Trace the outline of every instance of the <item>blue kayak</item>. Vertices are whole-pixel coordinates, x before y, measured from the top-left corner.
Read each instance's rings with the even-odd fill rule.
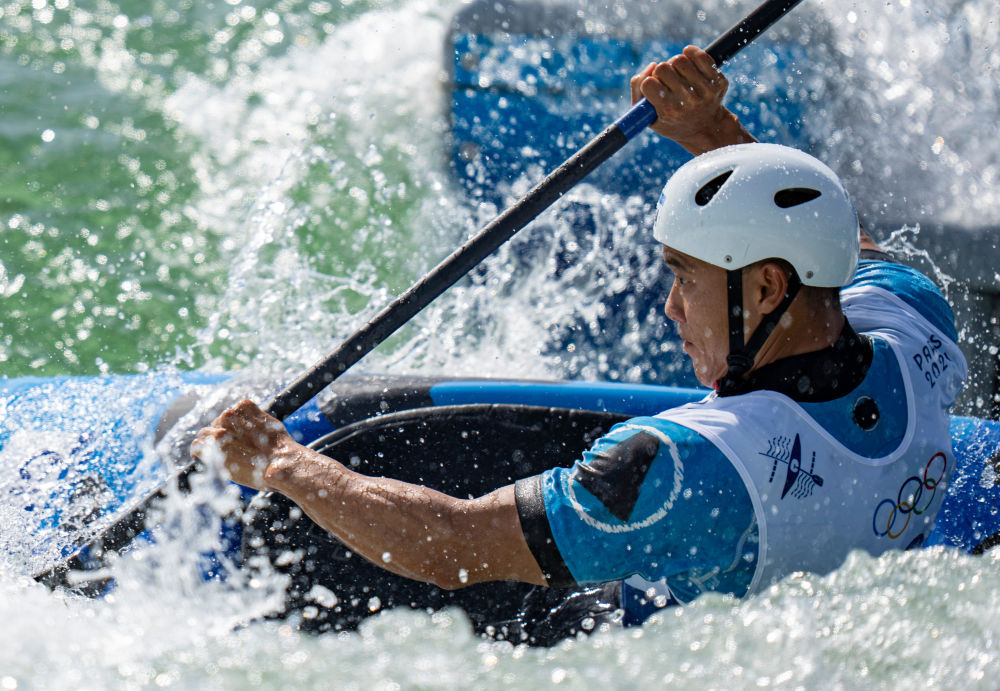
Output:
[[[244,395],[263,397],[272,381],[251,383],[228,375],[191,372],[121,376],[0,379],[0,487],[19,525],[34,536],[29,560],[32,573],[40,574],[71,559],[137,507],[137,503],[187,466],[186,447],[195,432],[225,407]],[[555,465],[571,463],[601,431],[628,417],[651,414],[704,397],[704,390],[682,387],[586,382],[548,382],[378,376],[345,376],[285,422],[299,441],[338,449],[353,443],[352,455],[371,456],[366,472],[408,475],[407,463],[420,465],[421,453],[408,450],[404,461],[394,461],[377,448],[388,424],[407,432],[391,443],[404,449],[457,415],[479,433],[498,419],[505,419],[521,438],[514,450],[501,439],[478,443],[472,467],[448,467],[449,485],[440,488],[463,495],[491,489]],[[946,501],[926,545],[945,545],[976,553],[992,545],[1000,534],[1000,486],[1000,422],[954,415],[951,428],[958,463]],[[544,439],[533,440],[531,430],[550,425]],[[547,447],[556,436],[561,440],[557,457]],[[509,467],[512,452],[517,450],[520,466]],[[418,473],[412,480],[427,481]]]

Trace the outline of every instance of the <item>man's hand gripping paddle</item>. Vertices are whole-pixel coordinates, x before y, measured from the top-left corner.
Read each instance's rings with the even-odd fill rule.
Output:
[[[266,403],[264,409],[277,419],[284,420],[386,339],[589,174],[655,121],[657,116],[653,106],[643,98],[625,114],[558,167],[515,204],[491,221],[473,237],[425,275],[331,353]],[[705,49],[719,66],[735,55],[802,0],[766,0]],[[119,549],[143,529],[148,508],[164,493],[165,485],[138,503],[93,542],[105,551]],[[66,571],[78,565],[78,557],[74,557],[35,576],[40,580],[55,585],[64,583]],[[193,463],[178,471],[178,476],[190,472]]]

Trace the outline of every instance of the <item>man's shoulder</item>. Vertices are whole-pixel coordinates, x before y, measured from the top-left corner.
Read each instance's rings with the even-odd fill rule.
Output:
[[[670,473],[696,459],[703,462],[709,458],[722,456],[719,449],[695,427],[667,417],[671,410],[657,416],[637,417],[616,425],[589,450],[574,470],[580,478],[624,475],[639,481],[648,474]]]
[[[670,412],[681,410],[699,410],[699,404],[687,404],[664,412],[654,416],[645,416],[635,417],[615,425],[604,438],[604,441],[616,444],[638,435],[652,436],[662,441],[668,439],[674,443],[697,442],[702,438],[689,428],[671,419]]]
[[[849,319],[861,321],[856,313],[869,305],[872,298],[877,299],[878,294],[888,294],[902,302],[905,308],[920,316],[953,341],[957,341],[957,332],[954,321],[954,313],[938,286],[928,277],[914,268],[890,261],[862,260],[859,264],[852,282],[844,288],[844,309]]]

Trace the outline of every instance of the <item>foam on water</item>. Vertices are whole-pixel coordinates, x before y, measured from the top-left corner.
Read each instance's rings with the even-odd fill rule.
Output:
[[[155,591],[148,582],[125,583],[112,599],[98,602],[53,594],[27,579],[0,577],[5,613],[19,624],[2,632],[2,684],[18,680],[21,688],[211,687],[216,688],[332,686],[339,688],[466,688],[470,685],[527,688],[554,685],[576,688],[626,684],[631,688],[659,688],[667,682],[701,687],[882,688],[903,684],[957,688],[992,688],[998,671],[995,612],[1000,600],[996,555],[977,558],[930,550],[873,559],[857,553],[831,577],[795,576],[757,598],[742,602],[707,596],[688,608],[669,610],[640,629],[601,632],[548,649],[527,649],[477,639],[463,616],[453,610],[435,613],[392,611],[371,619],[356,634],[300,635],[286,622],[261,622],[233,629],[238,617],[266,607],[267,594],[259,588],[227,589],[211,583],[190,590],[161,578]]]
[[[78,195],[115,185],[121,195],[95,192],[79,208],[43,214],[37,206],[4,214],[6,254],[0,260],[0,323],[18,320],[45,326],[43,344],[0,341],[0,361],[22,363],[12,374],[93,372],[108,362],[297,370],[322,355],[493,214],[463,201],[447,170],[440,88],[441,42],[453,2],[288,3],[268,9],[222,2],[195,12],[192,3],[133,11],[123,3],[86,9],[59,2],[8,3],[0,20],[0,41],[26,84],[42,71],[95,84],[93,93],[57,91],[67,104],[89,103],[80,121],[63,125],[50,111],[21,159],[24,178],[4,186],[31,189],[31,151],[55,168],[52,148],[95,135],[97,169],[116,172]],[[621,686],[862,688],[904,685],[992,688],[1000,671],[997,555],[974,558],[933,549],[872,559],[859,553],[829,577],[799,575],[744,603],[709,596],[636,630],[604,632],[542,651],[480,641],[459,613],[385,612],[352,634],[306,636],[285,622],[261,619],[279,603],[283,580],[266,569],[249,577],[223,563],[226,582],[203,582],[199,554],[217,549],[220,525],[237,500],[216,474],[206,473],[187,497],[170,496],[154,543],[138,547],[113,566],[118,590],[100,601],[52,592],[30,580],[21,561],[0,560],[0,688],[279,687]],[[816,107],[808,116],[824,157],[847,179],[863,213],[890,223],[940,220],[972,226],[1000,224],[998,123],[1000,39],[994,0],[841,4],[810,1],[833,27],[829,61],[806,79]],[[610,298],[639,287],[663,291],[654,248],[641,249],[652,200],[610,197],[581,184],[566,201],[445,297],[363,366],[376,370],[671,381],[680,373],[651,371],[647,350],[664,334],[656,301],[609,310]],[[705,13],[729,18],[743,9],[722,1],[705,7]],[[620,329],[611,352],[593,347],[604,328]],[[572,230],[580,216],[593,221],[594,233],[583,238]],[[19,522],[1,520],[7,540]],[[45,290],[25,298],[36,279]]]

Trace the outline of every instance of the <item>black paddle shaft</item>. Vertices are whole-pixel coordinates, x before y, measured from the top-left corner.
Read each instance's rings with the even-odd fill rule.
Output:
[[[632,138],[655,121],[655,110],[644,98],[626,114],[571,157],[533,189],[519,202],[504,212],[400,296],[361,329],[345,341],[330,355],[274,397],[265,407],[275,418],[285,419],[351,366],[372,350],[587,175],[621,148]],[[802,0],[766,0],[759,7],[709,46],[707,51],[719,65],[732,57]],[[144,528],[149,509],[165,491],[165,484],[134,505],[95,540],[103,552],[118,551]],[[73,556],[36,575],[34,579],[47,583],[52,587],[72,584],[65,578],[69,570],[83,568],[80,556]],[[186,476],[195,467],[192,463],[179,471],[180,477]]]
[[[633,137],[655,121],[655,110],[644,98],[624,116],[608,127],[551,173],[514,205],[507,209],[386,307],[368,323],[347,339],[330,355],[315,365],[267,403],[265,409],[279,420],[284,420],[355,363],[370,352],[568,191],[625,145]],[[802,0],[766,0],[747,16],[712,43],[706,50],[719,66],[731,58]]]

